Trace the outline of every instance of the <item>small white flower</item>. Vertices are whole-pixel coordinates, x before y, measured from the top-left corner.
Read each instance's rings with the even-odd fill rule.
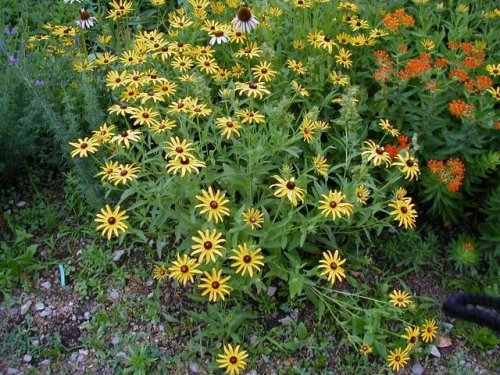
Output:
[[[82,1],[80,0],[64,0],[64,3],[69,4],[73,4],[74,2],[78,2],[78,3]]]
[[[241,7],[234,18],[231,22],[236,28],[242,32],[247,33],[251,32],[252,30],[256,28],[259,23],[253,14],[249,7]]]

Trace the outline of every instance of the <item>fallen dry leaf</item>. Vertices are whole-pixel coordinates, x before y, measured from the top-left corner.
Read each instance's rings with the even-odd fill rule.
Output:
[[[436,346],[439,348],[443,348],[448,347],[452,345],[452,340],[448,337],[444,337],[438,336],[436,342]]]

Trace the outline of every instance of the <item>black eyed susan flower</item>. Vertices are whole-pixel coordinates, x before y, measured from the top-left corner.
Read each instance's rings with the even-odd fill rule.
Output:
[[[184,158],[194,158],[194,156],[191,152],[193,151],[192,144],[187,142],[187,140],[182,140],[178,136],[174,137],[171,137],[169,142],[167,142],[167,152],[166,157],[175,159]]]
[[[196,205],[196,208],[201,208],[200,214],[207,213],[208,217],[208,221],[214,220],[216,223],[223,221],[223,216],[229,216],[230,212],[228,208],[224,206],[230,201],[227,199],[225,199],[225,193],[218,191],[213,191],[212,187],[208,187],[208,191],[202,189],[202,195],[195,196],[197,197],[195,198],[203,203]]]
[[[399,166],[400,171],[404,174],[406,179],[413,180],[413,178],[418,179],[418,175],[420,174],[420,171],[417,160],[412,157],[406,150],[396,156],[396,161],[392,163],[395,166]]]
[[[388,119],[381,119],[379,122],[379,126],[386,132],[392,136],[395,137],[399,136],[400,134],[399,130],[392,125]]]
[[[113,0],[113,1],[109,3],[110,7],[113,8],[108,11],[108,16],[105,18],[110,18],[115,21],[116,21],[133,11],[132,2],[129,0]]]
[[[225,295],[229,295],[232,289],[227,283],[231,278],[231,276],[222,277],[222,270],[218,270],[213,268],[211,272],[204,272],[204,276],[201,278],[201,282],[198,288],[204,289],[202,296],[208,295],[209,301],[212,302],[216,302],[218,298],[225,300]]]
[[[235,30],[231,30],[229,34],[230,38],[230,40],[232,43],[236,43],[241,44],[245,43],[245,42],[247,38],[245,34],[241,31],[237,29],[233,29]]]
[[[161,281],[167,278],[168,276],[167,270],[165,266],[163,265],[155,265],[153,269],[152,274],[153,279],[155,279]]]
[[[315,172],[321,175],[326,177],[328,175],[328,171],[330,167],[330,165],[326,163],[326,159],[325,157],[321,155],[317,155],[314,159],[313,163]]]
[[[235,57],[242,58],[252,59],[253,58],[260,57],[262,51],[255,42],[251,42],[246,45],[246,46],[235,53]]]
[[[327,50],[330,55],[333,51],[333,47],[338,47],[338,46],[334,41],[332,37],[328,35],[321,35],[321,37],[317,40],[319,40],[317,44],[319,48],[322,48]]]
[[[130,142],[136,142],[140,140],[141,138],[141,132],[136,130],[124,130],[119,134],[113,137],[110,142],[113,143],[123,144],[127,150],[130,146]]]
[[[337,41],[341,44],[349,44],[352,37],[352,36],[346,33],[341,33],[336,36]]]
[[[356,199],[357,202],[365,205],[370,195],[370,190],[368,189],[363,185],[359,185],[356,189],[355,191]]]
[[[385,149],[385,148],[377,144],[373,140],[363,142],[366,146],[362,152],[362,155],[368,155],[367,160],[372,162],[375,166],[379,166],[383,162],[387,166],[389,166],[391,162],[391,158],[389,153]]]
[[[250,226],[252,230],[258,229],[262,227],[262,223],[264,222],[263,213],[259,210],[255,208],[250,208],[242,214],[245,223]]]
[[[291,59],[287,61],[287,66],[293,71],[299,74],[306,74],[308,70],[308,68],[304,66],[302,62],[298,62],[295,60],[293,59]]]
[[[184,177],[186,173],[194,173],[198,174],[201,168],[206,167],[205,163],[193,157],[179,157],[181,158],[176,158],[168,161],[166,168],[168,173],[175,174],[180,171],[182,177]]]
[[[120,104],[115,104],[108,108],[108,112],[111,114],[116,114],[122,116],[124,116],[131,113],[130,111],[131,107],[124,103]]]
[[[186,108],[190,118],[200,117],[204,117],[208,116],[212,113],[212,109],[208,108],[209,107],[205,104],[200,103],[199,104],[197,99],[193,99],[188,103],[187,108]]]
[[[137,174],[140,172],[140,168],[132,164],[125,164],[127,165],[120,164],[111,174],[109,178],[110,182],[114,183],[115,186],[119,184],[125,184],[130,181],[137,178]]]
[[[409,326],[405,328],[405,334],[401,336],[403,338],[407,340],[409,346],[407,347],[412,348],[417,344],[420,333],[418,327],[413,327]]]
[[[425,343],[432,342],[435,338],[437,334],[437,330],[438,328],[435,320],[431,319],[432,320],[426,319],[424,324],[422,325],[420,333],[422,339]]]
[[[116,56],[112,55],[108,52],[103,53],[99,54],[95,60],[95,64],[99,66],[103,66],[108,65],[117,60],[118,59]]]
[[[172,60],[171,65],[174,68],[180,71],[180,72],[184,72],[188,70],[194,65],[194,61],[190,58],[186,56],[177,56]]]
[[[156,111],[150,108],[142,107],[133,109],[130,117],[135,120],[133,125],[143,125],[152,126],[158,123],[159,112]]]
[[[177,254],[177,259],[172,262],[172,266],[168,268],[170,272],[170,277],[175,279],[185,287],[188,281],[194,284],[194,278],[196,274],[201,274],[202,272],[197,269],[199,265],[196,259],[188,257],[187,255],[180,256],[180,254]]]
[[[230,41],[230,32],[229,28],[221,26],[220,26],[212,32],[208,33],[211,37],[209,44],[212,45],[216,44],[226,43]]]
[[[345,216],[350,217],[353,212],[353,205],[345,201],[347,197],[343,193],[336,190],[332,192],[331,189],[328,194],[322,194],[323,200],[319,200],[319,208],[324,217],[327,218],[331,215],[333,220]]]
[[[394,200],[398,201],[399,200],[404,200],[410,202],[411,202],[411,197],[407,197],[407,190],[401,187],[397,189],[396,190],[394,193]]]
[[[265,94],[269,95],[271,92],[266,88],[265,84],[261,82],[256,82],[250,81],[245,83],[243,82],[236,82],[235,86],[236,90],[238,90],[240,95],[244,94],[244,93],[251,97],[255,98],[262,99]]]
[[[345,270],[342,266],[346,260],[339,257],[339,250],[335,250],[333,256],[330,250],[327,251],[322,253],[324,258],[319,261],[320,265],[319,264],[318,269],[324,269],[320,274],[322,276],[327,276],[328,281],[333,285],[337,278],[339,282],[346,278]]]
[[[399,226],[404,226],[406,229],[415,227],[417,215],[417,211],[414,208],[415,205],[411,203],[411,198],[408,199],[394,200],[389,203],[389,207],[395,209],[389,213],[394,216],[394,220],[399,220]]]
[[[500,86],[496,87],[492,87],[487,89],[486,91],[492,95],[492,97],[496,99],[496,101],[500,101]]]
[[[298,8],[308,8],[312,6],[312,1],[310,0],[293,0],[293,4]]]
[[[209,56],[201,56],[197,58],[197,66],[201,71],[206,73],[209,74],[215,74],[220,68],[215,59]]]
[[[231,73],[233,77],[238,79],[245,73],[245,69],[238,63],[231,68]]]
[[[249,250],[247,244],[243,243],[242,245],[238,245],[237,248],[231,251],[235,254],[228,258],[234,260],[230,267],[236,268],[236,273],[240,274],[244,277],[247,272],[251,278],[253,276],[254,268],[257,273],[265,264],[261,261],[265,258],[260,254],[261,250],[260,248],[253,250]]]
[[[388,35],[389,34],[385,31],[380,29],[372,29],[370,32],[369,36],[373,39],[375,39],[383,37]]]
[[[99,144],[96,140],[91,138],[86,137],[82,139],[78,139],[76,142],[69,142],[69,144],[75,148],[71,152],[71,157],[76,157],[76,156],[84,158],[89,156],[89,154],[94,154],[98,149]]]
[[[128,226],[124,221],[129,218],[125,210],[120,211],[120,206],[116,206],[113,211],[110,206],[106,204],[106,207],[101,209],[101,212],[96,215],[95,222],[100,223],[97,227],[97,231],[102,230],[102,235],[105,236],[107,235],[108,241],[113,236],[117,237],[119,234],[119,230],[125,232]]]
[[[275,196],[281,198],[286,197],[289,199],[293,206],[297,206],[299,201],[304,203],[304,197],[306,193],[305,189],[300,188],[296,185],[295,178],[293,177],[289,179],[285,179],[277,175],[272,176],[279,182],[270,186],[271,188],[276,187],[278,188],[274,193]]]
[[[142,63],[142,59],[138,52],[132,51],[133,50],[129,50],[123,52],[120,57],[120,62],[125,66],[134,66],[138,65]]]
[[[185,97],[187,98],[182,98],[177,100],[173,102],[168,106],[167,113],[172,114],[187,113],[189,104],[190,104],[193,99],[190,97]]]
[[[216,256],[222,256],[222,252],[219,250],[223,249],[222,244],[226,241],[222,238],[222,234],[213,229],[212,231],[208,230],[202,231],[198,231],[198,237],[193,236],[192,239],[195,244],[192,247],[193,252],[190,254],[194,256],[198,255],[199,259],[198,260],[201,264],[204,260],[206,264],[216,261]]]
[[[236,110],[235,114],[239,117],[240,117],[242,123],[249,123],[247,124],[256,123],[264,123],[266,119],[265,120],[265,116],[261,114],[257,111],[247,108],[243,109]]]
[[[304,97],[308,97],[309,95],[309,91],[296,81],[295,80],[291,82],[291,85],[292,89],[300,95]]]
[[[349,69],[352,65],[352,61],[349,57],[353,54],[350,51],[343,48],[340,48],[337,55],[335,56],[336,60],[336,62],[343,66],[345,68]]]
[[[160,83],[154,87],[154,92],[158,93],[167,98],[171,96],[176,93],[177,84],[173,82],[166,80],[165,80]]]
[[[102,166],[101,167],[101,171],[95,176],[101,176],[101,181],[107,180],[109,181],[112,174],[118,169],[119,165],[119,163],[114,161],[108,161]]]
[[[239,129],[241,129],[241,124],[237,121],[229,117],[222,117],[215,120],[217,128],[221,129],[221,135],[227,139],[228,139],[234,134],[239,137],[240,135]]]
[[[241,7],[236,14],[236,15],[231,22],[237,29],[245,33],[248,33],[255,29],[259,23],[253,14],[250,8],[246,7]]]
[[[167,119],[163,119],[158,122],[158,124],[152,125],[150,129],[152,130],[154,134],[157,134],[165,132],[174,128],[177,126],[176,122],[173,120]]]
[[[492,77],[496,77],[500,76],[500,64],[489,64],[485,67],[487,71]]]
[[[312,121],[307,117],[305,117],[302,122],[300,127],[300,131],[302,134],[304,142],[305,141],[308,143],[312,141],[314,138],[316,127],[315,128],[315,123]]]
[[[251,68],[252,73],[253,75],[259,82],[262,81],[268,82],[272,80],[275,76],[277,72],[273,70],[271,64],[265,61]]]
[[[349,83],[349,79],[348,77],[338,73],[335,71],[333,71],[329,73],[329,78],[330,80],[334,85],[343,86],[347,85]]]
[[[390,352],[387,358],[389,368],[390,366],[393,371],[399,372],[401,368],[402,368],[407,364],[409,360],[409,356],[407,351],[408,350],[400,348],[395,349],[395,350]]]
[[[393,292],[389,294],[389,299],[390,297],[389,303],[397,307],[407,307],[412,302],[411,299],[411,295],[407,292],[405,291],[393,290]]]
[[[103,144],[107,142],[115,135],[114,130],[114,125],[110,125],[108,126],[105,122],[104,124],[100,126],[98,130],[93,131],[93,134],[91,138],[98,142],[99,144]]]
[[[369,345],[365,343],[360,346],[359,350],[362,354],[366,356],[373,352],[373,348]]]
[[[245,369],[247,364],[245,360],[248,356],[247,352],[243,350],[240,350],[240,345],[234,347],[230,344],[224,346],[224,353],[218,354],[217,363],[219,364],[219,368],[225,369],[225,373],[231,375],[239,375],[241,371]]]

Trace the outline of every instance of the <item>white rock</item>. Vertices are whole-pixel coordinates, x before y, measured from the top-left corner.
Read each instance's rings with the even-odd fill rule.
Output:
[[[18,208],[22,208],[26,206],[26,202],[24,201],[20,201],[16,203],[16,205]]]
[[[70,357],[70,361],[72,362],[76,362],[77,358],[78,358],[78,354],[77,352],[73,352]]]
[[[150,286],[153,285],[154,281],[153,279],[148,279],[146,283],[146,286]]]
[[[32,356],[28,354],[25,354],[23,357],[23,362],[27,363],[31,362],[32,358]]]
[[[116,334],[112,337],[111,342],[113,345],[117,345],[120,341],[120,338],[118,334]]]
[[[411,369],[412,373],[416,375],[422,375],[424,373],[424,369],[420,362],[416,361],[413,365]]]
[[[14,368],[8,368],[7,370],[7,374],[10,375],[18,374],[19,372],[19,370]]]
[[[21,315],[23,315],[23,316],[28,312],[30,307],[31,307],[32,303],[31,299],[30,301],[28,301],[24,304],[21,306]]]
[[[435,345],[432,345],[431,350],[431,354],[436,357],[440,358],[441,356],[441,354],[438,349]]]
[[[85,312],[84,315],[84,319],[86,320],[90,320],[90,312]]]
[[[41,284],[41,285],[44,289],[48,289],[47,290],[51,288],[52,285],[50,281],[47,281]]]
[[[114,252],[112,260],[116,262],[119,261],[122,256],[125,252],[124,250],[118,250]]]
[[[109,292],[109,297],[112,299],[117,299],[119,298],[119,294],[117,290],[116,292],[116,290],[114,290],[114,289]]]
[[[277,290],[277,288],[273,286],[272,286],[270,287],[269,287],[267,291],[267,295],[270,297],[273,297]]]
[[[43,302],[37,302],[35,305],[35,310],[38,311],[44,310],[45,306]]]
[[[192,361],[189,365],[189,367],[190,371],[194,373],[198,373],[200,372],[200,368],[198,364],[199,363],[193,362]]]
[[[285,326],[290,326],[294,324],[294,320],[291,317],[287,316],[286,317],[279,320],[280,323]]]
[[[48,307],[44,309],[40,314],[41,317],[45,317],[48,316],[52,314],[52,310]]]
[[[50,363],[51,362],[47,359],[43,360],[41,363],[40,361],[40,365],[45,366],[49,365]]]
[[[37,347],[39,344],[40,343],[39,340],[32,340],[31,343],[32,346]]]
[[[147,297],[149,299],[151,299],[153,296],[153,292],[152,292],[148,294]]]

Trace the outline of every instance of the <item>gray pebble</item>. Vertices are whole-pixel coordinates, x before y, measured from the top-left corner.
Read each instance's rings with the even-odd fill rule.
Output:
[[[28,301],[24,304],[21,306],[21,315],[23,315],[23,316],[28,312],[30,307],[31,307],[32,301],[30,300]]]
[[[90,320],[90,312],[85,312],[84,315],[84,319],[86,320]]]
[[[24,201],[20,201],[16,203],[16,205],[18,208],[22,208],[26,206],[26,202]]]
[[[41,284],[41,286],[45,289],[49,290],[50,289],[52,285],[50,281],[47,281]]]
[[[424,369],[420,362],[416,361],[413,365],[411,369],[412,373],[416,375],[422,375],[424,373]]]
[[[119,294],[117,290],[114,289],[109,292],[109,297],[112,299],[117,299],[119,298]]]
[[[153,279],[148,279],[146,283],[146,286],[150,286],[153,285],[154,281]]]
[[[50,363],[51,362],[47,359],[43,360],[41,363],[40,361],[40,365],[45,366],[49,365]]]
[[[122,256],[125,252],[124,250],[118,250],[114,252],[112,260],[116,262],[119,261]]]
[[[277,290],[277,288],[273,286],[272,286],[270,287],[269,287],[267,291],[267,295],[270,297],[273,297]]]
[[[440,358],[441,356],[441,354],[438,349],[435,345],[432,345],[431,350],[431,354],[436,357]]]
[[[189,367],[190,371],[194,373],[198,373],[200,372],[200,368],[198,364],[199,363],[193,362],[192,361],[189,365]]]
[[[52,314],[52,310],[48,307],[44,309],[40,314],[41,317],[45,317],[48,316]]]
[[[37,302],[35,305],[35,310],[38,311],[44,310],[45,306],[43,302]]]
[[[19,370],[14,368],[8,368],[7,370],[7,374],[10,375],[18,374],[19,372]]]
[[[29,354],[25,354],[23,357],[23,362],[27,363],[31,362],[32,358],[33,357]]]

